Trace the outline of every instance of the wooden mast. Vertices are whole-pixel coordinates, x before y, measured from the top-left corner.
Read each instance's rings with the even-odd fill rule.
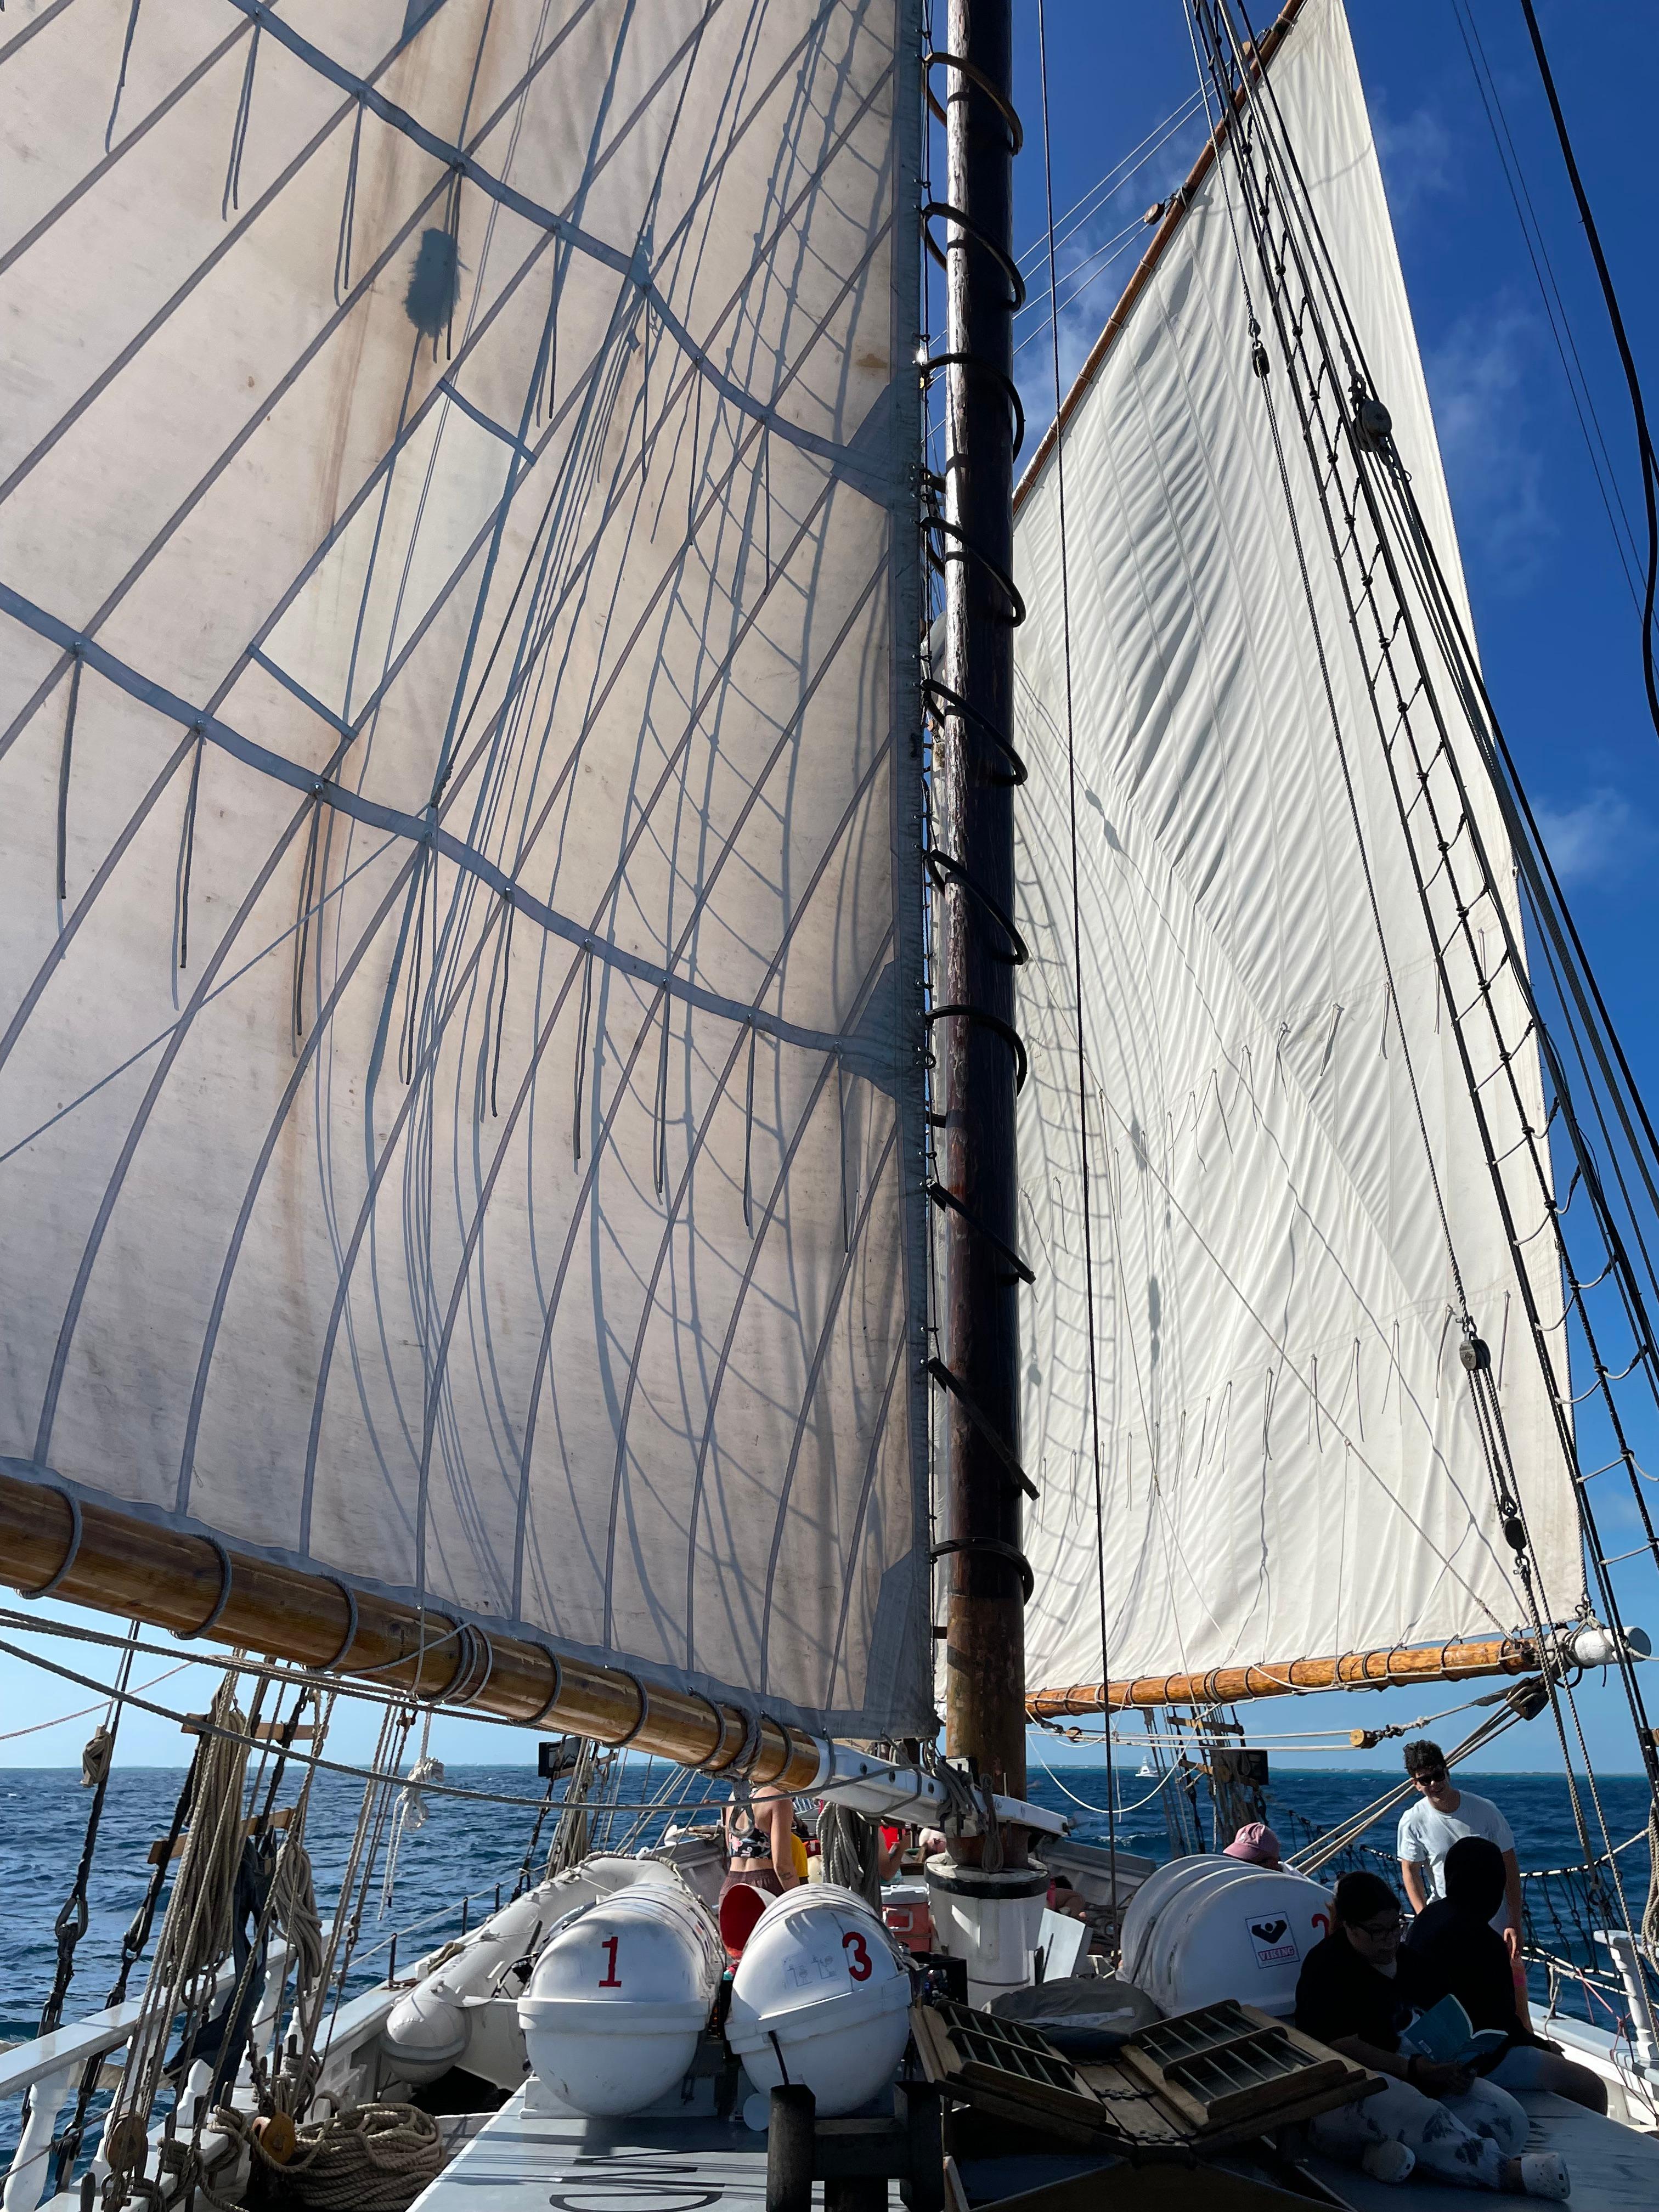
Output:
[[[630,1747],[720,1775],[741,1775],[797,1791],[811,1787],[820,1773],[819,1740],[792,1725],[764,1717],[756,1728],[744,1711],[630,1673],[556,1656],[545,1645],[469,1626],[451,1616],[355,1590],[331,1577],[269,1562],[99,1504],[71,1502],[68,1492],[0,1471],[0,1581],[29,1595],[47,1595],[173,1632],[404,1692],[422,1700]]]
[[[1297,1659],[1279,1663],[1218,1668],[1206,1673],[1149,1676],[1032,1692],[1026,1702],[1026,1713],[1033,1721],[1061,1719],[1087,1713],[1181,1705],[1214,1705],[1301,1692],[1516,1674],[1538,1670],[1546,1660],[1533,1639],[1507,1638]]]
[[[1024,1797],[1024,1583],[1018,1462],[1018,1291],[1015,1095],[1025,1058],[1015,1029],[1012,631],[1020,615],[1012,582],[1012,315],[1018,282],[1012,252],[1012,158],[1020,137],[1012,104],[1011,0],[949,0],[947,50],[933,59],[946,122],[947,184],[930,217],[943,225],[947,303],[944,514],[935,524],[945,580],[944,708],[933,756],[937,812],[938,962],[933,1008],[940,1233],[944,1265],[938,1380],[949,1502],[945,1703],[948,1751],[975,1759],[987,1782],[1014,1797]]]

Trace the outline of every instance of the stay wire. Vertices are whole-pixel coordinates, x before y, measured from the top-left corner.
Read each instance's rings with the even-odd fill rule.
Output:
[[[1647,539],[1647,556],[1642,617],[1642,653],[1644,685],[1655,733],[1659,736],[1659,673],[1656,670],[1653,632],[1656,592],[1659,591],[1659,506],[1655,498],[1659,470],[1649,430],[1642,388],[1615,289],[1579,168],[1532,1],[1522,0],[1522,8],[1567,173],[1595,264],[1630,396],[1642,471]]]
[[[1071,913],[1075,1019],[1087,1364],[1096,1532],[1096,1553],[1103,1693],[1109,1702],[1108,1613],[1103,1553],[1104,1531],[1095,1304],[1087,1060],[1084,1022],[1077,787],[1065,480],[1065,430],[1060,356],[1059,313],[1050,318],[1055,431],[1054,455],[1059,539],[1062,654],[1065,698]],[[1038,0],[1037,18],[1048,264],[1051,296],[1057,297],[1045,0]],[[1110,1883],[1115,1908],[1117,1900],[1116,1817],[1109,1711],[1103,1732],[1107,1784]]]
[[[1631,560],[1638,558],[1633,532],[1574,333],[1496,80],[1468,0],[1452,0],[1454,14],[1540,296],[1633,606],[1639,611],[1641,599]]]

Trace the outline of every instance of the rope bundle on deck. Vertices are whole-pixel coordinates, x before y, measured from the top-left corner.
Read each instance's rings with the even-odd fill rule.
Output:
[[[437,2121],[411,2104],[387,2103],[344,2107],[330,2119],[298,2125],[292,2150],[285,2160],[271,2155],[247,2114],[221,2106],[212,2117],[215,2128],[249,2143],[264,2197],[290,2202],[306,2212],[404,2212],[438,2174],[443,2154]]]

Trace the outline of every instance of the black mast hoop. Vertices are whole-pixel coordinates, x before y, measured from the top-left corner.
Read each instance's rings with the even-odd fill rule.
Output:
[[[996,262],[1011,283],[1010,311],[1016,313],[1026,304],[1026,283],[1013,258],[970,216],[951,203],[931,198],[921,209],[922,234],[928,253],[942,269],[947,265],[947,255],[965,242],[975,243]],[[933,218],[940,215],[955,222],[965,234],[965,240],[952,240],[941,246],[928,227]]]
[[[953,67],[991,100],[1010,131],[1010,155],[1018,155],[1023,149],[1024,134],[1022,121],[1012,102],[981,69],[966,58],[943,49],[929,49],[922,58],[928,108],[940,124],[948,124],[948,114],[927,81],[935,67]]]

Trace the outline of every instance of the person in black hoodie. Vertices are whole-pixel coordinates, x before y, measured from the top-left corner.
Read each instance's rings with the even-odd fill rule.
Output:
[[[1489,1923],[1505,1893],[1504,1854],[1487,1838],[1470,1835],[1452,1844],[1443,1864],[1444,1896],[1431,1901],[1413,1922],[1401,1948],[1402,1965],[1409,1964],[1414,2000],[1426,2009],[1449,1994],[1462,2004],[1474,2029],[1502,2029],[1509,2039],[1502,2051],[1475,2064],[1478,2073],[1504,2089],[1547,2089],[1602,2114],[1607,2111],[1607,2087],[1593,2072],[1566,2059],[1555,2047],[1533,2033],[1517,2014],[1509,1952]]]
[[[1296,2026],[1386,2079],[1380,2091],[1310,2121],[1310,2136],[1316,2149],[1386,2182],[1403,2182],[1418,2166],[1433,2179],[1462,2187],[1513,2191],[1564,2201],[1570,2192],[1566,2167],[1556,2153],[1526,2153],[1528,2118],[1512,2096],[1463,2070],[1401,2051],[1401,2036],[1423,2003],[1413,1964],[1400,1955],[1401,1915],[1399,1898],[1382,1877],[1361,1870],[1344,1876],[1336,1887],[1332,1929],[1304,1961],[1297,1989]]]

